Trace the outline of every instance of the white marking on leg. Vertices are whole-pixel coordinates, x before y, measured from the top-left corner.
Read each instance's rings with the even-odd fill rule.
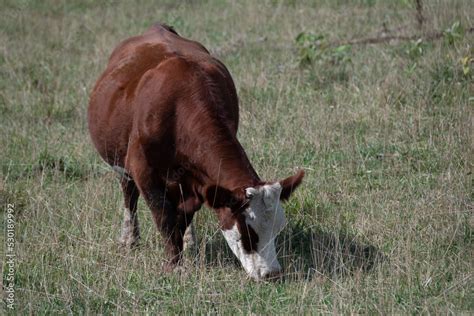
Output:
[[[133,215],[129,208],[124,208],[123,216],[124,215],[122,226],[122,230],[121,234],[120,241],[124,246],[130,247],[136,245],[139,239],[139,232],[137,216],[136,211]]]
[[[191,249],[191,250],[195,247],[197,240],[196,241],[196,236],[195,229],[193,223],[191,223],[187,228],[185,231],[183,238],[183,250]]]

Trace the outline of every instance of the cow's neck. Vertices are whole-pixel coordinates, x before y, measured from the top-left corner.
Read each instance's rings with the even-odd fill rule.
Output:
[[[227,189],[232,190],[239,188],[254,186],[261,181],[260,180],[249,160],[244,150],[236,138],[233,142],[235,143],[223,146],[210,155],[215,155],[213,161],[217,162],[216,166],[208,169],[207,172],[218,185]]]
[[[220,186],[229,190],[254,186],[260,183],[260,179],[250,162],[244,150],[236,137],[229,133],[229,135],[215,134],[211,137],[207,138],[207,142],[201,145],[204,150],[201,150],[199,154],[200,168],[203,173],[205,179],[205,185],[210,185],[215,184]]]

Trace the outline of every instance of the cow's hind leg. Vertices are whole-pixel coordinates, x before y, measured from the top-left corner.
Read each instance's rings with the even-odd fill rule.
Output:
[[[119,240],[122,245],[128,247],[132,247],[138,244],[140,236],[138,220],[137,215],[137,204],[139,196],[139,192],[135,182],[131,179],[121,178],[121,185],[124,197],[123,221],[121,235]]]

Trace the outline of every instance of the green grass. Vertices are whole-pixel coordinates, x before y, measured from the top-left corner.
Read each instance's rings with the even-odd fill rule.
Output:
[[[0,202],[4,216],[7,203],[15,203],[16,229],[16,310],[17,314],[82,313],[208,313],[229,314],[416,313],[453,314],[474,312],[473,255],[473,64],[466,71],[461,58],[473,57],[473,33],[465,33],[453,41],[446,39],[421,43],[401,42],[356,46],[342,52],[325,51],[321,57],[302,64],[296,36],[302,32],[323,35],[328,42],[378,35],[384,25],[403,34],[418,33],[412,1],[342,0],[234,2],[214,1],[152,4],[146,1],[64,1],[4,0],[0,2]],[[171,23],[181,35],[202,42],[229,67],[239,91],[241,120],[239,137],[258,173],[265,179],[283,178],[299,167],[307,168],[306,182],[285,207],[290,223],[278,239],[279,256],[287,275],[280,283],[257,283],[248,279],[226,245],[211,210],[203,209],[197,214],[198,254],[188,253],[185,273],[164,274],[161,270],[163,253],[161,241],[142,200],[138,206],[142,230],[142,246],[126,253],[116,243],[121,223],[122,196],[115,176],[99,158],[89,139],[85,117],[89,92],[118,41],[142,32],[156,21]],[[425,32],[448,29],[457,20],[465,30],[472,26],[474,11],[469,0],[425,1]]]

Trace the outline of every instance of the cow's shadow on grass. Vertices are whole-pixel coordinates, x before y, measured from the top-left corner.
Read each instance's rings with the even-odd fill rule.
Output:
[[[381,251],[374,246],[364,242],[352,235],[342,231],[325,231],[318,227],[309,227],[301,223],[295,223],[290,225],[282,233],[278,240],[278,248],[280,252],[280,259],[288,275],[293,275],[297,278],[312,278],[313,276],[322,275],[330,277],[345,276],[349,275],[355,272],[368,272],[386,258]]]
[[[382,253],[374,246],[363,242],[351,235],[340,231],[332,232],[323,231],[320,227],[313,227],[299,223],[292,223],[287,226],[277,239],[277,246],[279,260],[285,270],[286,279],[310,279],[316,276],[337,277],[350,275],[356,272],[368,272],[385,259]],[[239,263],[228,247],[223,237],[217,235],[206,242],[205,247],[200,247],[201,262],[211,266],[233,265],[240,268]]]

